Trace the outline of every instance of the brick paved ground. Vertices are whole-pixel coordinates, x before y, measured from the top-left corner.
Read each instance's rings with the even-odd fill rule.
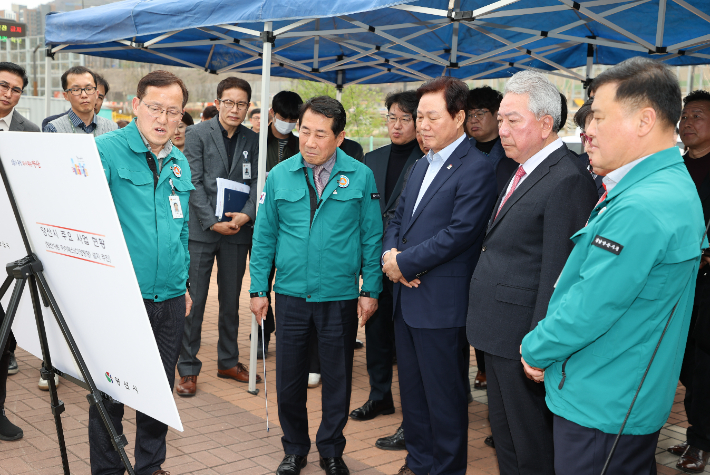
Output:
[[[250,395],[245,384],[216,378],[217,305],[216,298],[216,281],[213,275],[213,289],[207,305],[200,358],[203,362],[203,370],[198,380],[198,394],[193,398],[175,398],[185,430],[182,434],[170,428],[168,436],[168,459],[163,468],[173,474],[232,474],[257,475],[274,473],[283,455],[276,406],[274,340],[267,359],[267,386],[269,398],[270,431],[266,432],[263,383],[257,396]],[[48,394],[37,389],[40,360],[21,350],[17,351],[20,373],[9,377],[6,408],[8,417],[24,429],[24,439],[14,442],[0,442],[0,475],[12,475],[26,473],[54,475],[62,473],[55,429],[48,403]],[[373,446],[377,438],[394,433],[401,421],[398,385],[395,380],[393,391],[397,409],[394,415],[382,416],[367,422],[349,422],[345,429],[347,444],[344,457],[353,474],[395,474],[404,462],[405,453],[382,451]],[[66,403],[66,411],[62,416],[72,475],[89,474],[88,409],[84,390],[62,380],[59,390],[60,398]],[[483,440],[491,432],[487,420],[487,401],[485,391],[474,391],[475,400],[469,407],[469,425],[468,474],[498,474],[494,450],[484,445]],[[660,474],[678,474],[674,467],[677,458],[664,451],[666,447],[683,439],[687,423],[682,404],[684,390],[681,385],[678,390],[669,423],[662,431],[657,458]],[[365,402],[369,392],[364,350],[356,350],[353,379],[352,410]],[[241,328],[239,342],[244,364],[248,363],[250,318],[247,293],[243,290],[240,304]],[[313,440],[321,415],[321,387],[309,390],[310,433]],[[128,453],[132,458],[135,429],[135,412],[127,407],[124,428],[129,441]],[[317,451],[314,445],[308,458],[310,462],[303,471],[304,475],[319,473]],[[476,374],[475,357],[472,353],[471,378]],[[359,338],[365,342],[364,330],[360,330]],[[248,290],[248,275],[243,288]]]

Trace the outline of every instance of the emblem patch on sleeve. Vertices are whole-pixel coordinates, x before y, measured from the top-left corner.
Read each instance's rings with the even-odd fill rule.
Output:
[[[264,204],[265,200],[266,194],[267,193],[263,192],[262,193],[259,200],[259,204]]]
[[[618,256],[622,250],[624,246],[620,244],[600,236],[601,235],[596,235],[591,244],[600,248],[608,251]]]
[[[378,193],[371,193],[371,199],[378,199],[379,201],[380,197],[380,194]]]

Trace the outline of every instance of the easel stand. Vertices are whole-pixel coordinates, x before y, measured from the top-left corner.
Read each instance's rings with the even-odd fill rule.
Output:
[[[136,475],[124,449],[127,444],[126,436],[118,435],[102,400],[108,397],[97,388],[49,286],[44,276],[42,263],[32,251],[4,168],[0,160],[0,171],[28,256],[16,262],[8,263],[6,267],[8,276],[0,288],[0,299],[2,299],[14,280],[15,283],[7,311],[0,324],[0,350],[5,348],[11,327],[17,312],[25,285],[29,284],[30,291],[43,359],[41,377],[48,382],[51,408],[55,421],[64,475],[70,475],[70,471],[62,426],[61,415],[65,408],[63,402],[58,399],[57,389],[54,380],[54,374],[58,374],[89,391],[87,398],[90,405],[95,405],[111,438],[114,449],[118,451],[128,474]],[[84,382],[61,373],[53,367],[43,318],[40,294],[45,306],[50,308],[79,369]],[[0,317],[3,311],[0,307]]]

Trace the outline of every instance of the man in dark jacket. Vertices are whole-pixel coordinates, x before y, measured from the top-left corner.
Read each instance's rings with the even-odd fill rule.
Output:
[[[229,76],[220,82],[217,89],[218,116],[208,121],[199,123],[186,130],[185,155],[189,161],[195,190],[190,197],[189,250],[191,258],[189,275],[190,293],[195,304],[185,321],[183,344],[177,368],[181,378],[176,390],[179,396],[186,397],[195,396],[197,378],[202,365],[197,356],[201,342],[201,329],[213,265],[216,259],[218,264],[219,310],[218,371],[216,376],[247,383],[249,378],[247,368],[240,362],[237,342],[239,318],[238,311],[238,297],[246,267],[247,254],[251,245],[252,229],[249,223],[255,219],[258,148],[258,136],[242,125],[251,97],[251,89],[247,81]],[[227,213],[231,220],[220,222],[215,214],[217,197],[217,178],[224,178],[250,186],[250,195],[241,212]]]
[[[685,442],[671,447],[667,451],[680,456],[677,468],[690,473],[701,473],[707,467],[710,454],[710,356],[707,343],[703,349],[702,342],[710,339],[710,323],[710,279],[708,262],[710,258],[704,257],[696,282],[695,302],[692,310],[690,327],[679,381],[687,388],[684,402],[689,425]],[[701,90],[692,92],[685,99],[680,121],[680,137],[687,149],[684,160],[700,196],[705,222],[710,218],[710,93]]]
[[[407,91],[387,95],[385,102],[388,111],[387,126],[391,144],[365,154],[364,162],[373,172],[378,192],[378,198],[383,221],[389,210],[393,208],[402,190],[405,172],[415,161],[423,156],[416,139],[416,111],[418,100],[415,91]],[[371,390],[367,402],[350,413],[350,418],[356,420],[369,420],[381,414],[390,414],[394,412],[394,406],[391,390],[393,372],[392,368],[394,351],[394,326],[392,318],[392,281],[386,280],[383,284],[383,290],[379,297],[378,309],[366,324],[366,333],[367,341],[366,358]]]

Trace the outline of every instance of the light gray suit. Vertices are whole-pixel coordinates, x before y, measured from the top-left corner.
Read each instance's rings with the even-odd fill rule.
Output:
[[[225,370],[234,367],[238,362],[239,352],[237,344],[239,295],[246,266],[246,260],[251,244],[253,222],[256,215],[258,154],[258,135],[241,124],[235,132],[238,137],[231,168],[228,169],[228,157],[218,116],[210,120],[187,128],[184,153],[190,164],[194,189],[190,197],[189,250],[191,258],[189,274],[190,290],[193,305],[190,315],[186,318],[181,355],[177,366],[180,376],[198,375],[201,369],[201,363],[197,356],[201,341],[201,328],[213,265],[216,257],[218,268],[219,331],[218,350],[218,369]],[[215,212],[217,196],[217,178],[225,178],[251,186],[250,197],[241,211],[252,219],[236,235],[225,236],[209,228],[218,221]],[[251,178],[244,178],[243,173],[243,163],[251,163]]]
[[[23,116],[16,110],[14,110],[13,117],[8,131],[16,131],[37,132],[41,132],[38,126],[27,119]]]

